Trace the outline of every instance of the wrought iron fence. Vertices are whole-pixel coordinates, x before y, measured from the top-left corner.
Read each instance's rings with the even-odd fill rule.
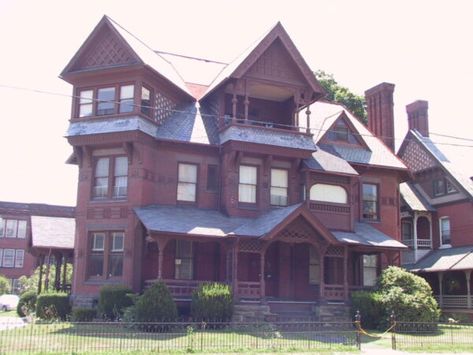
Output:
[[[225,352],[269,350],[281,351],[288,350],[324,350],[343,351],[359,347],[359,337],[353,323],[302,322],[268,323],[127,323],[119,322],[109,323],[89,322],[85,323],[64,322],[42,323],[38,322],[21,324],[21,322],[10,323],[0,320],[0,354],[60,353],[71,353],[84,354],[120,352],[159,352],[188,351]]]

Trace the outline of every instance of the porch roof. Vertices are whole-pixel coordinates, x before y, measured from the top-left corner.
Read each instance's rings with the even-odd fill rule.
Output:
[[[432,211],[436,211],[416,190],[410,182],[404,182],[399,185],[400,189],[400,193],[402,198],[412,211],[416,211],[425,212]]]
[[[411,271],[416,272],[432,272],[449,271],[473,269],[473,248],[471,245],[466,247],[458,247],[434,250],[416,263],[407,268]]]
[[[64,249],[74,249],[75,224],[75,218],[58,217],[36,216],[31,216],[32,240],[32,248],[39,248]]]
[[[389,248],[406,249],[407,246],[383,233],[370,225],[366,223],[355,223],[354,232],[332,231],[332,234],[341,242],[353,245],[370,246],[374,247]]]

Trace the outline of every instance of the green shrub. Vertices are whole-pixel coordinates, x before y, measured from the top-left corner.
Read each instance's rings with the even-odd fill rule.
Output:
[[[23,293],[20,297],[17,307],[17,313],[20,317],[24,317],[36,311],[36,307],[37,295],[35,291],[28,291]]]
[[[72,309],[71,320],[74,322],[89,322],[93,321],[96,317],[97,313],[96,309],[90,308],[84,308],[78,307]]]
[[[5,294],[7,294],[11,292],[11,289],[10,282],[5,276],[1,275],[0,276],[0,295]]]
[[[141,296],[137,298],[135,305],[127,310],[126,319],[128,321],[133,320],[137,322],[172,322],[177,320],[177,307],[166,285],[162,282],[157,282],[147,289],[145,291]]]
[[[440,314],[437,302],[434,298],[429,284],[424,279],[405,270],[399,267],[391,266],[383,271],[378,280],[378,286],[379,292],[382,296],[382,302],[386,319],[393,311],[397,320],[409,322],[438,322]]]
[[[353,315],[358,311],[360,311],[361,319],[361,323],[364,328],[371,329],[375,329],[379,327],[381,319],[384,317],[382,294],[375,292],[357,291],[352,293],[352,304],[351,311]]]
[[[65,320],[70,313],[71,309],[68,294],[60,292],[52,292],[38,295],[37,299],[36,308],[36,315],[40,318],[46,320],[51,320],[58,319]]]
[[[105,285],[100,290],[98,305],[98,312],[103,318],[113,320],[117,319],[123,316],[124,309],[132,305],[133,303],[131,298],[129,295],[133,292],[129,287],[122,285]]]
[[[194,321],[228,321],[232,318],[233,312],[232,292],[228,285],[219,283],[206,283],[201,285],[192,293],[191,312]]]

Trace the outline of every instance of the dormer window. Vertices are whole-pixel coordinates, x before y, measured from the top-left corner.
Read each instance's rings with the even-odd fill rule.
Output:
[[[337,122],[333,130],[333,136],[334,140],[348,142],[348,138],[349,132],[348,127],[342,122]]]
[[[442,196],[442,195],[454,193],[458,191],[454,185],[446,178],[439,178],[433,180],[433,193],[434,197]]]

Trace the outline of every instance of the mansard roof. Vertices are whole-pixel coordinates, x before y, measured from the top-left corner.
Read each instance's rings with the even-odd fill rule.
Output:
[[[349,111],[343,105],[324,101],[319,101],[312,104],[310,107],[311,114],[310,119],[310,127],[314,135],[314,140],[318,147],[331,154],[339,157],[351,163],[375,166],[405,170],[407,169],[403,162],[378,138],[371,132]],[[337,144],[337,142],[323,143],[323,138],[328,129],[333,126],[334,122],[341,117],[347,120],[354,131],[353,133],[363,143],[358,146],[343,144]],[[300,124],[304,130],[306,126],[305,119],[301,119]]]
[[[447,174],[451,178],[471,197],[473,197],[473,183],[472,179],[473,175],[473,170],[471,167],[471,158],[469,155],[469,147],[463,147],[457,143],[459,141],[446,141],[438,143],[432,141],[430,137],[425,137],[415,129],[409,131],[404,140],[398,152],[398,156],[402,157],[409,144],[417,144],[434,160]]]
[[[104,16],[86,40],[61,73],[61,77],[66,77],[71,73],[78,71],[102,69],[114,67],[127,66],[139,64],[147,66],[165,78],[187,95],[192,96],[182,78],[169,61],[165,59],[158,53],[157,53],[138,38],[107,16]],[[81,65],[81,61],[88,52],[97,50],[97,53],[91,53],[99,58],[93,58],[93,63],[88,61],[86,66]],[[113,39],[113,43],[104,41],[102,46],[94,48],[100,44],[95,43],[103,31],[110,31],[106,36],[108,41]]]

